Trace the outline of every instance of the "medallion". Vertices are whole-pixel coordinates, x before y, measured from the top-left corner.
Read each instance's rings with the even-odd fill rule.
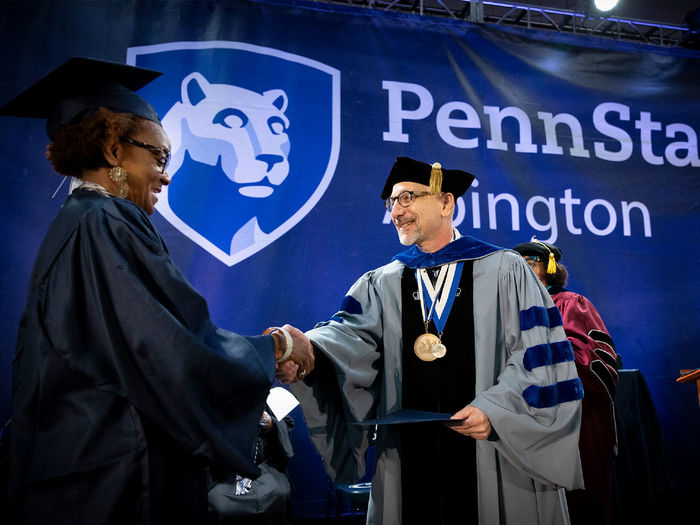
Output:
[[[433,351],[433,347],[440,343],[439,338],[435,335],[430,333],[426,333],[419,336],[414,343],[414,351],[418,358],[427,362],[435,360],[437,357]]]
[[[446,347],[442,342],[442,333],[445,327],[448,316],[455,298],[458,294],[458,287],[464,262],[459,262],[441,265],[434,283],[433,283],[426,268],[416,268],[416,279],[418,286],[418,297],[420,301],[421,311],[426,333],[419,336],[414,343],[414,351],[419,359],[427,362],[446,356]],[[439,333],[438,337],[429,332],[429,326],[431,319]]]
[[[446,349],[445,345],[440,342],[442,341],[437,341],[439,342],[434,345],[433,344],[432,351],[433,355],[437,358],[441,358],[445,356],[446,354]]]

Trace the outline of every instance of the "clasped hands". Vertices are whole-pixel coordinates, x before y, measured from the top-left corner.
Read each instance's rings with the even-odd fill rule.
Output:
[[[293,383],[302,379],[312,371],[314,367],[315,359],[313,348],[307,336],[300,330],[290,325],[286,324],[281,328],[288,333],[291,338],[292,346],[291,353],[288,357],[277,362],[275,376],[278,380],[284,384]],[[263,334],[273,334],[277,336],[279,332],[277,328],[268,328]]]

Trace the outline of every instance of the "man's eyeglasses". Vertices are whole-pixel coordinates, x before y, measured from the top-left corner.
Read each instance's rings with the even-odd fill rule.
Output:
[[[154,155],[159,162],[161,169],[161,174],[165,173],[170,157],[170,153],[167,149],[144,143],[128,137],[121,137],[119,140],[147,150]]]
[[[385,206],[388,211],[391,212],[395,203],[398,202],[399,205],[403,207],[407,207],[411,205],[414,199],[422,196],[431,195],[431,192],[425,192],[403,191],[396,196],[385,199]]]
[[[537,256],[526,256],[528,257],[524,257],[525,261],[527,262],[530,267],[534,269],[536,263],[538,262],[542,262],[541,258]]]

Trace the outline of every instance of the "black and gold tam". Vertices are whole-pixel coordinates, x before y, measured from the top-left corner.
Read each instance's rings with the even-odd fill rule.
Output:
[[[439,163],[430,164],[407,157],[397,157],[383,188],[380,197],[384,200],[390,196],[394,185],[401,182],[413,182],[430,186],[433,193],[452,193],[456,199],[464,194],[474,180],[474,175],[462,170],[448,169],[443,168]]]

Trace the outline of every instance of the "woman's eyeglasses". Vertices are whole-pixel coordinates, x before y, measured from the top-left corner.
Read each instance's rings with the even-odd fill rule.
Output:
[[[540,257],[536,256],[528,256],[523,258],[525,259],[525,260],[530,267],[534,269],[535,265],[537,262],[541,262],[542,260]]]
[[[128,137],[121,137],[120,141],[145,149],[154,155],[161,165],[161,174],[164,174],[170,159],[170,153],[167,149],[144,143]]]

